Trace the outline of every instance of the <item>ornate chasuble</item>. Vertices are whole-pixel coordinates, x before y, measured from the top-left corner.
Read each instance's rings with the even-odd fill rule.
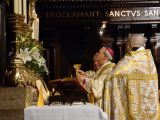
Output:
[[[158,94],[158,80],[156,68],[153,58],[151,54],[150,50],[139,50],[137,51],[133,51],[129,54],[125,55],[123,59],[119,61],[115,69],[111,72],[111,76],[109,77],[105,80],[104,101],[104,110],[106,111],[109,120],[158,120],[159,99]]]

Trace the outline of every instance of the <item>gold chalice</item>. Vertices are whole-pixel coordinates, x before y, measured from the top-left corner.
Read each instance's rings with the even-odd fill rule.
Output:
[[[73,66],[76,72],[76,77],[78,77],[79,76],[78,71],[79,69],[80,71],[81,65],[82,64],[74,64]]]

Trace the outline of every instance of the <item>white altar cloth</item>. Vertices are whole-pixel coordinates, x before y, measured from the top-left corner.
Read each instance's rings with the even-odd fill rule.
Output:
[[[66,105],[61,105],[43,106],[44,107],[31,106],[24,109],[24,120],[106,120],[106,113],[105,113],[98,107],[92,104],[88,103],[86,105],[82,104]]]

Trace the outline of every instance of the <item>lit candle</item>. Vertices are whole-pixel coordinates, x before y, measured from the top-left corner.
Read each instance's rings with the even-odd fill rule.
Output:
[[[17,15],[18,11],[18,0],[14,0],[14,13],[16,13]]]
[[[18,13],[21,14],[22,14],[22,0],[18,0]]]
[[[27,4],[26,0],[23,0],[23,14],[25,17],[25,18],[24,22],[27,23]]]

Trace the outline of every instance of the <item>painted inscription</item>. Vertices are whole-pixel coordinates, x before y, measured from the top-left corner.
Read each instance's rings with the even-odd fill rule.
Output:
[[[108,10],[105,15],[105,16],[114,17],[128,17],[132,16],[133,17],[148,16],[159,16],[160,15],[160,11],[158,10],[146,10],[142,11],[138,10],[132,10],[134,11],[130,10],[126,10],[118,11],[120,10],[116,10],[114,11],[110,11],[108,15]]]
[[[154,7],[148,8],[146,7],[142,8],[144,7],[139,8],[139,7],[137,8],[116,8],[109,10],[111,11],[99,10],[83,10],[79,11],[79,10],[74,11],[70,10],[62,11],[54,11],[48,12],[45,14],[47,18],[63,18],[67,19],[74,18],[88,18],[86,19],[91,18],[91,19],[94,18],[108,18],[106,17],[115,18],[122,18],[122,19],[126,18],[130,18],[134,17],[139,18],[145,18],[149,17],[150,19],[153,18],[159,19],[160,13],[160,7]]]

